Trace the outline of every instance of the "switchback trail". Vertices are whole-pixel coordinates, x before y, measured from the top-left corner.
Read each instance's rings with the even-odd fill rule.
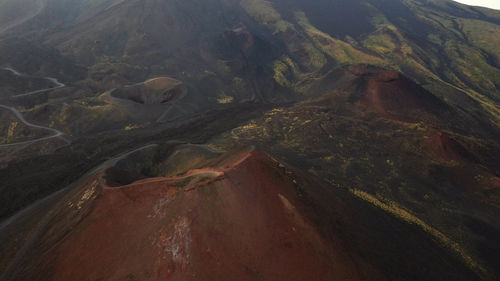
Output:
[[[33,128],[51,131],[53,133],[52,135],[32,140],[0,145],[0,147],[5,147],[17,145],[24,145],[42,141],[63,136],[64,133],[56,129],[38,125],[29,122],[25,120],[24,116],[15,108],[10,106],[0,104],[0,108],[6,109],[10,111],[25,125]],[[65,84],[61,83],[56,78],[48,77],[44,78],[48,80],[55,84],[55,87],[38,90],[26,93],[13,96],[11,97],[20,97],[32,95],[52,90],[59,88],[65,87]],[[31,77],[21,73],[12,68],[8,67],[4,67],[3,69],[12,72],[14,75],[22,77]]]

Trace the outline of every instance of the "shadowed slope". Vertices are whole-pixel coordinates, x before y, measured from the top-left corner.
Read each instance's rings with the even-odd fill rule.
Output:
[[[449,278],[456,280],[475,280],[473,275],[451,259],[422,233],[395,220],[342,192],[336,195],[265,154],[251,151],[239,151],[225,154],[211,162],[207,168],[191,170],[183,175],[143,179],[124,186],[109,187],[99,174],[89,177],[81,187],[60,202],[44,233],[18,266],[13,268],[13,280],[193,280],[391,280],[398,277],[407,280],[441,280]],[[393,235],[404,235],[405,241],[391,242]],[[423,272],[416,268],[427,268]]]
[[[49,241],[63,231],[76,227],[50,249],[42,253],[45,262],[19,275],[15,280],[66,280],[78,277],[82,280],[133,278],[140,280],[212,280],[216,279],[227,280],[327,280],[336,279],[365,280],[368,274],[356,268],[356,259],[349,255],[341,244],[325,240],[319,231],[305,215],[305,206],[291,179],[280,173],[277,164],[264,155],[252,152],[245,152],[222,161],[219,168],[192,170],[182,176],[144,179],[122,187],[108,187],[99,183],[99,179],[94,179],[61,209],[55,217],[54,225],[41,241]]]

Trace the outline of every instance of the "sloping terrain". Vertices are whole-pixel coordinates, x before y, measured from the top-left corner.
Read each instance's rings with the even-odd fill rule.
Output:
[[[0,80],[2,98],[5,98],[24,93],[46,88],[53,86],[51,82],[43,78],[35,77],[30,77],[17,72],[16,70],[11,68],[6,67],[0,69]]]
[[[6,0],[1,2],[0,3],[0,34],[7,32],[8,30],[20,25],[36,16],[43,10],[44,6],[44,1],[40,0],[24,1],[14,1]]]
[[[35,139],[41,138],[50,134],[48,131],[30,127],[25,124],[20,120],[9,110],[0,107],[0,118],[3,122],[0,126],[0,132],[2,137],[0,137],[0,145],[7,145],[27,141]],[[3,126],[4,123],[7,126]]]
[[[411,224],[416,224],[433,236],[476,271],[496,275],[498,270],[498,238],[500,233],[498,216],[499,198],[499,158],[498,131],[489,131],[490,124],[464,119],[438,99],[424,91],[412,82],[386,70],[355,66],[336,73],[335,78],[330,84],[323,80],[316,89],[322,88],[324,94],[290,107],[278,107],[268,112],[262,117],[236,128],[214,140],[215,146],[227,149],[233,146],[253,144],[270,151],[338,188],[349,190],[353,195],[363,199]],[[357,81],[360,74],[370,87],[365,87]],[[375,96],[377,102],[366,102],[367,97]]]
[[[467,6],[448,0],[68,0],[0,0],[0,201],[0,272],[2,280],[109,280],[179,279],[266,280],[320,279],[389,280],[498,280],[500,275],[500,215],[500,69],[499,64],[500,12]],[[241,147],[256,147],[257,152],[240,153]]]
[[[157,77],[140,84],[116,90],[111,93],[112,96],[131,100],[138,103],[145,104],[152,104],[171,103],[183,97],[186,90],[181,88],[181,82],[167,77]]]
[[[260,152],[240,150],[213,157],[209,165],[175,176],[143,179],[119,186],[109,184],[122,175],[114,170],[101,171],[82,180],[79,187],[61,199],[47,216],[44,231],[33,237],[32,248],[25,250],[26,255],[11,265],[5,278],[12,280],[123,280],[217,280],[330,280],[334,279],[365,280],[444,280],[475,280],[474,275],[438,247],[422,232],[413,230],[411,226],[403,225],[382,213],[373,213],[373,208],[360,201],[343,202],[341,193],[328,191],[316,182],[303,177],[301,173]],[[394,232],[406,238],[391,245],[389,241]],[[374,218],[380,225],[365,233],[364,228],[374,224]],[[373,260],[374,255],[380,255],[378,245],[384,245],[384,255]],[[169,157],[165,165],[183,165]],[[184,146],[179,151],[185,154],[196,147]],[[121,160],[137,164],[137,156]],[[401,253],[406,257],[404,262],[400,258]],[[407,266],[398,267],[402,261]]]

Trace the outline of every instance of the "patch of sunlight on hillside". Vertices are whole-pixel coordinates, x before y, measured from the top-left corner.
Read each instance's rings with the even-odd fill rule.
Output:
[[[387,199],[381,200],[374,196],[366,192],[356,189],[349,189],[349,191],[357,197],[381,209],[406,222],[417,226],[427,233],[434,237],[437,241],[460,257],[467,266],[472,270],[482,275],[486,271],[478,264],[477,264],[473,258],[467,254],[460,244],[452,240],[443,234],[443,233],[429,225],[425,222],[400,206],[394,202]]]

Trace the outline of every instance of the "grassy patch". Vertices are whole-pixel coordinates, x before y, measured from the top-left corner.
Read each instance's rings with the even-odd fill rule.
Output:
[[[458,21],[467,37],[474,45],[484,50],[493,56],[497,64],[500,64],[500,26],[495,24],[490,23],[478,20],[468,19],[459,19]]]
[[[475,262],[473,258],[467,254],[463,248],[456,242],[452,240],[436,229],[429,225],[419,218],[392,201],[385,199],[383,201],[368,193],[357,189],[349,189],[349,191],[357,197],[377,207],[410,224],[414,224],[433,237],[441,244],[460,257],[465,264],[472,270],[482,276],[486,271],[479,264]]]
[[[217,96],[217,102],[220,104],[228,104],[233,102],[234,100],[234,98],[233,97],[228,95],[224,92],[222,90]]]
[[[341,40],[336,39],[325,33],[319,30],[310,23],[304,12],[297,12],[295,15],[298,23],[303,29],[315,46],[335,60],[336,62],[341,64],[352,63],[366,63],[378,65],[382,65],[384,63],[382,59],[365,53],[355,48],[351,45]]]
[[[241,0],[241,5],[249,15],[250,15],[257,21],[267,26],[272,30],[274,34],[287,31],[289,29],[293,29],[293,25],[290,23],[282,19],[281,15],[273,8],[271,3],[267,1],[261,0]]]

